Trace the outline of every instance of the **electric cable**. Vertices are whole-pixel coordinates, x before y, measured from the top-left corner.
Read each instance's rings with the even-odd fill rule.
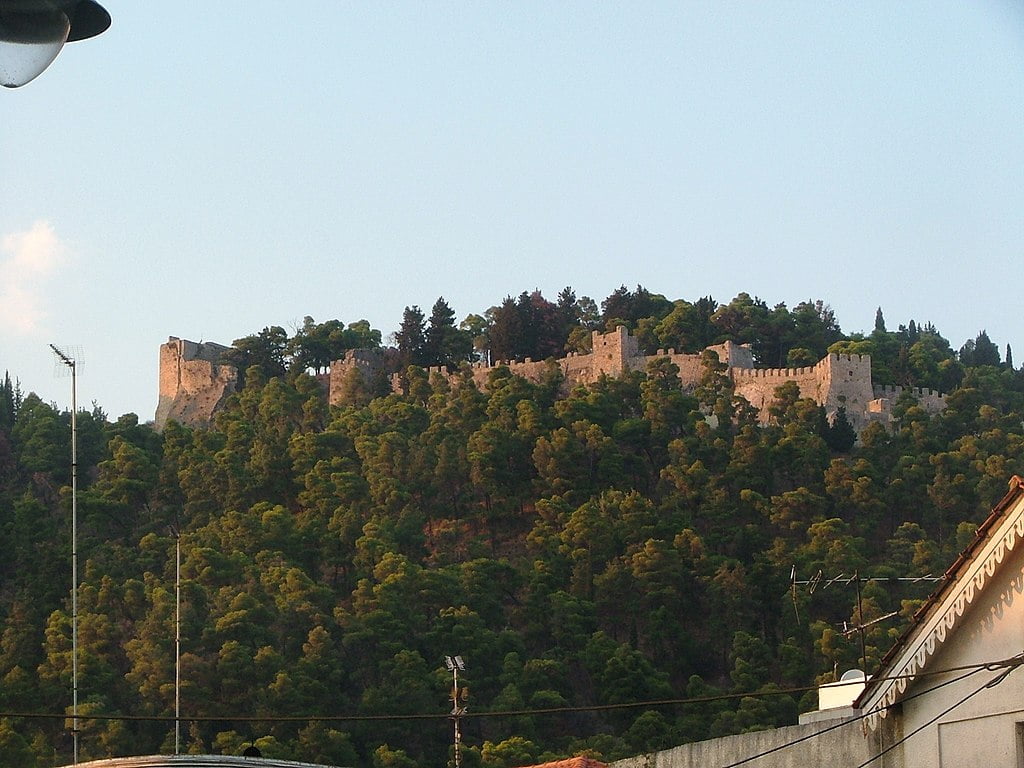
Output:
[[[1006,668],[1001,671],[994,677],[938,714],[899,739],[871,758],[858,766],[856,768],[865,768],[881,757],[904,743],[910,738],[939,719],[963,704],[982,691],[995,687],[1024,662],[1024,653],[1012,658],[1012,663],[1006,664]]]
[[[882,710],[874,710],[873,712],[849,717],[815,732],[747,757],[722,767],[723,768],[735,768],[774,753],[813,739],[827,733],[847,726],[852,723],[861,721]],[[902,701],[908,701],[946,686],[960,681],[987,669],[987,666],[979,666],[956,677],[930,688],[907,697]],[[889,709],[891,705],[887,705],[884,709]]]
[[[701,704],[744,698],[759,698],[799,693],[819,689],[818,684],[765,691],[730,693],[695,697],[631,702],[529,709],[471,712],[461,717],[480,719],[619,710],[636,708]],[[271,723],[304,722],[378,722],[410,720],[448,720],[452,715],[446,713],[422,713],[367,715],[350,714],[332,715],[182,715],[179,720],[199,722],[248,722]],[[982,662],[917,673],[872,678],[873,682],[904,679],[911,680],[959,672],[969,673],[952,681],[946,681],[925,693],[983,670],[1001,669],[1012,664],[1012,668],[1024,662],[1024,653],[1009,659]],[[79,720],[118,721],[175,722],[174,715],[80,714]],[[10,712],[0,711],[0,718],[43,719],[65,719],[70,716],[65,713]]]
[[[1000,674],[960,701],[868,761],[857,768],[863,768],[903,742],[908,738],[961,704],[982,690],[993,687],[1003,680],[1009,673],[1024,663],[1024,653],[1006,659],[970,665],[963,665],[928,673],[932,675],[947,674],[953,671],[965,671],[963,674],[903,698],[899,703],[903,704],[952,684],[959,682],[983,671],[1002,670]],[[721,768],[735,768],[774,753],[813,739],[829,732],[863,720],[879,712],[893,708],[894,704],[844,719],[838,723],[726,765]],[[912,676],[894,676],[887,678],[876,678],[876,680],[893,679]],[[918,678],[925,676],[921,674]]]

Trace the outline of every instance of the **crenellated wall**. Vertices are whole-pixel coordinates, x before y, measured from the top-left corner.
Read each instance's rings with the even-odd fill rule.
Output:
[[[891,418],[891,404],[905,391],[895,387],[872,387],[870,356],[830,354],[813,366],[797,368],[755,369],[750,347],[729,342],[709,347],[725,365],[738,393],[758,409],[764,422],[777,388],[788,382],[795,382],[801,395],[823,406],[830,421],[843,407],[851,424],[858,432],[873,420],[887,423]],[[193,425],[207,425],[224,398],[236,389],[237,376],[233,367],[218,363],[227,347],[214,344],[198,344],[173,337],[161,347],[160,372],[160,398],[156,419],[158,430],[171,418]],[[651,356],[641,354],[637,341],[622,325],[611,333],[592,332],[592,350],[587,353],[573,353],[556,361],[564,376],[566,392],[577,384],[590,385],[603,376],[617,377],[628,371],[645,370],[651,361],[666,357],[679,368],[680,387],[690,391],[698,385],[703,373],[702,354],[678,353],[672,348]],[[332,362],[327,386],[330,404],[343,405],[345,383],[354,372],[368,379],[395,371],[394,350],[349,350],[343,358]],[[552,362],[530,360],[471,364],[472,377],[477,386],[483,388],[494,368],[505,364],[513,373],[538,382],[548,370]],[[928,412],[939,412],[944,406],[944,396],[930,390],[908,390]],[[392,391],[401,391],[401,375],[390,373]],[[445,368],[429,368],[428,374],[450,375]]]
[[[887,424],[892,419],[892,407],[903,394],[910,394],[917,402],[919,406],[932,415],[941,412],[945,406],[945,397],[940,393],[930,389],[915,388],[896,386],[885,386],[875,385],[873,389],[873,399],[868,403],[867,410],[869,420],[877,420]]]
[[[380,371],[384,370],[385,362],[384,353],[378,350],[361,349],[357,350],[349,350],[344,358],[336,360],[331,363],[327,389],[330,404],[342,404],[344,397],[344,386],[353,372],[358,372],[366,381],[370,381]]]

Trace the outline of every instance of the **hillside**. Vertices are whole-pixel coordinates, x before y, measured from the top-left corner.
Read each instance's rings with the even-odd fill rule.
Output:
[[[405,378],[402,394],[353,383],[344,406],[331,406],[315,375],[338,351],[382,344],[370,327],[333,321],[334,347],[312,354],[324,325],[311,321],[293,337],[270,327],[233,345],[242,381],[207,430],[169,422],[160,434],[130,415],[111,422],[100,409],[79,413],[80,696],[83,721],[83,757],[165,751],[174,745],[174,531],[180,531],[182,558],[182,707],[189,750],[233,751],[256,739],[266,756],[388,768],[446,765],[451,747],[448,654],[463,656],[470,717],[463,721],[464,767],[507,768],[584,751],[610,759],[705,737],[788,723],[815,702],[813,684],[852,667],[876,665],[930,587],[887,579],[941,573],[1022,467],[1024,378],[983,333],[956,352],[930,324],[887,331],[881,314],[871,335],[845,335],[822,302],[771,308],[743,294],[728,305],[667,300],[639,289],[615,291],[598,310],[566,291],[557,304],[526,293],[461,326],[438,304],[428,319],[409,310],[395,341]],[[71,703],[69,417],[7,381],[0,390],[0,525],[7,552],[0,564],[0,765],[48,766],[71,747],[61,715]],[[594,329],[625,325],[641,344],[693,352],[723,341],[749,344],[761,365],[801,365],[832,352],[869,355],[877,382],[945,391],[945,409],[932,415],[906,395],[893,404],[892,425],[868,424],[857,442],[793,385],[778,389],[765,423],[710,357],[693,392],[682,390],[671,359],[653,359],[647,368],[564,390],[556,368],[534,382],[498,365],[480,389],[471,376],[428,376],[418,364],[450,365],[487,348],[495,359],[546,358],[581,345]],[[895,612],[859,636],[841,630]],[[860,611],[855,586],[830,577],[860,574]],[[823,575],[813,591],[799,581]]]

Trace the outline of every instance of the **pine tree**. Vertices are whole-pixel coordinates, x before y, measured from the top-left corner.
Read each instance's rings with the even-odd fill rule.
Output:
[[[394,336],[394,341],[399,351],[403,366],[414,365],[424,365],[426,358],[426,344],[424,315],[418,306],[405,307],[401,324],[399,329]]]
[[[447,365],[451,363],[446,350],[447,342],[455,328],[455,313],[441,295],[436,301],[432,308],[431,314],[426,328],[424,340],[424,353],[428,365]]]
[[[10,378],[9,372],[5,372],[3,381],[0,385],[0,430],[9,432],[14,423],[16,412],[16,404],[15,391]]]
[[[874,326],[874,330],[880,332],[886,332],[886,327],[882,309],[881,307],[878,307],[876,311]]]
[[[1001,362],[998,348],[989,338],[986,331],[981,330],[974,342],[974,365],[979,366],[984,365],[999,366]]]
[[[469,359],[473,350],[473,341],[471,333],[455,327],[455,314],[443,297],[439,297],[433,306],[425,334],[424,353],[427,365],[452,366]]]

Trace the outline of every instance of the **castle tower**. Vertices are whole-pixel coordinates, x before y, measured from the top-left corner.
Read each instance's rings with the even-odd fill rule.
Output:
[[[869,403],[875,398],[872,385],[871,358],[866,355],[830,354],[815,367],[819,371],[820,387],[824,397],[819,401],[824,407],[830,421],[840,408],[844,408],[850,424],[859,432],[867,423],[867,414]]]
[[[614,331],[603,333],[596,330],[592,332],[591,375],[594,381],[602,374],[615,377],[636,366],[639,358],[642,367],[644,360],[639,354],[638,342],[635,337],[631,336],[625,326],[618,326]]]
[[[219,363],[224,354],[230,347],[212,343],[198,343],[170,336],[168,343],[161,345],[159,365],[159,398],[153,426],[159,431],[172,419],[191,426],[202,426],[210,423],[214,414],[225,398],[237,390],[237,371],[234,366]]]

